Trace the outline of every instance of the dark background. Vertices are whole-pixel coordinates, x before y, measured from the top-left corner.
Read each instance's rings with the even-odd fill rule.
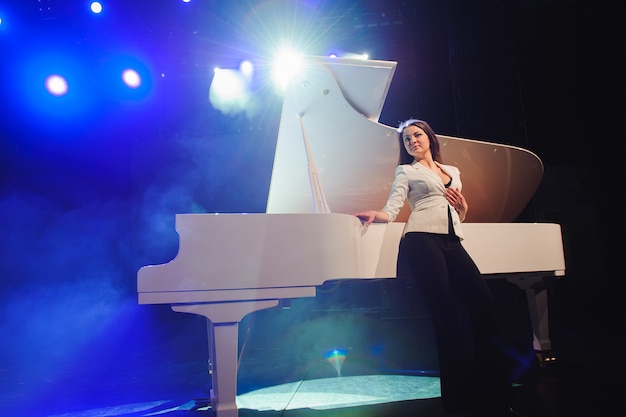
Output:
[[[622,117],[624,36],[616,2],[580,0],[271,1],[196,1],[186,5],[176,1],[109,1],[106,15],[93,17],[83,11],[83,1],[0,1],[0,215],[4,231],[1,241],[0,389],[6,405],[58,401],[64,385],[85,391],[85,401],[97,398],[95,391],[115,391],[123,375],[136,375],[129,384],[143,385],[150,379],[156,392],[205,386],[206,335],[200,318],[170,312],[169,307],[136,305],[136,272],[141,266],[166,262],[176,255],[178,238],[173,227],[175,212],[264,212],[280,115],[280,98],[269,89],[266,70],[273,46],[285,35],[311,55],[324,55],[334,50],[369,53],[371,58],[399,63],[379,122],[393,126],[410,116],[427,120],[438,133],[520,146],[536,153],[546,166],[543,182],[518,221],[555,222],[562,226],[567,273],[550,288],[550,314],[559,320],[559,327],[551,329],[556,353],[600,361],[617,373],[623,366],[624,331],[618,248],[623,234],[621,184],[624,132]],[[255,99],[249,112],[224,113],[213,108],[207,100],[212,67],[235,68],[243,58],[256,62],[259,76],[253,86]],[[26,79],[49,62],[41,57],[59,54],[72,57],[79,75],[77,99],[66,107],[34,94]],[[118,56],[134,57],[152,74],[146,87],[131,97],[111,86],[107,71]],[[183,351],[189,359],[186,377],[168,374],[168,364]],[[260,315],[255,332],[265,323]],[[131,395],[128,386],[118,396]],[[511,331],[527,332],[524,325]]]

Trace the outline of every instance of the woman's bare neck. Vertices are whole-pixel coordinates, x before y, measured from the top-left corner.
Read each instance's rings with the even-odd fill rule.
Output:
[[[415,159],[417,162],[431,169],[435,169],[439,167],[438,166],[435,161],[431,158],[425,157],[426,158],[416,159]]]

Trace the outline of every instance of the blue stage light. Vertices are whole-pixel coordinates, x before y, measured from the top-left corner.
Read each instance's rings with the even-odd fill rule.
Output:
[[[90,3],[90,8],[91,12],[95,14],[99,14],[102,13],[103,9],[103,7],[101,3],[97,1],[94,1]]]
[[[45,78],[45,86],[47,91],[51,94],[55,96],[62,96],[68,93],[69,89],[69,86],[66,78],[61,75],[57,74],[53,74]]]

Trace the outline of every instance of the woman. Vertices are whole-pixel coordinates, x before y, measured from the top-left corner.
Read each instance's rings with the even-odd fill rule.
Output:
[[[400,156],[389,198],[383,209],[355,213],[367,226],[373,222],[393,222],[407,198],[412,210],[407,222],[400,243],[397,261],[397,277],[415,279],[432,318],[437,347],[443,408],[445,412],[462,412],[471,411],[484,416],[519,415],[508,404],[511,398],[511,388],[499,339],[497,319],[491,294],[476,265],[461,244],[463,237],[461,225],[468,211],[468,204],[461,192],[460,172],[458,168],[442,163],[438,138],[426,122],[410,118],[399,126]],[[470,326],[470,338],[465,326]]]

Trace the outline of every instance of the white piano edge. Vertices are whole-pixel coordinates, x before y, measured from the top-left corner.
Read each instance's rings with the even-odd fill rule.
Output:
[[[564,277],[566,269],[560,225],[552,223],[465,223],[463,227],[465,238],[463,245],[476,263],[481,273],[487,278],[495,278],[502,274],[519,280],[529,276]],[[394,278],[398,245],[405,223],[394,222],[389,224],[377,223],[362,229],[363,243],[367,253],[360,261],[370,264],[367,273],[352,277],[348,275],[335,277],[329,276],[318,282],[302,282],[299,286],[275,285],[267,285],[254,288],[210,288],[206,285],[188,288],[151,285],[153,281],[147,277],[138,281],[139,304],[211,302],[228,302],[242,300],[282,299],[314,296],[315,288],[327,280],[340,279],[351,279]],[[140,272],[146,273],[155,266],[145,266]]]
[[[555,223],[464,223],[463,228],[464,236],[463,245],[479,267],[481,274],[486,276],[492,274],[534,274],[543,273],[548,276],[564,276],[566,268],[561,229],[560,225]],[[518,256],[521,252],[524,256]]]
[[[173,304],[206,303],[240,302],[242,301],[291,299],[316,296],[316,286],[308,287],[286,287],[222,290],[177,291],[145,292],[138,293],[138,304],[144,305],[149,304]],[[565,269],[561,270],[539,271],[512,271],[508,273],[483,274],[485,279],[506,279],[512,282],[517,282],[525,280],[530,276],[537,277],[552,277],[561,278],[565,276]],[[369,280],[386,279],[395,279],[395,277],[376,277]]]
[[[301,287],[285,287],[218,290],[180,291],[140,292],[138,295],[138,304],[174,304],[239,302],[263,300],[271,300],[288,299],[306,297],[315,297],[316,293],[316,286],[305,286]]]

